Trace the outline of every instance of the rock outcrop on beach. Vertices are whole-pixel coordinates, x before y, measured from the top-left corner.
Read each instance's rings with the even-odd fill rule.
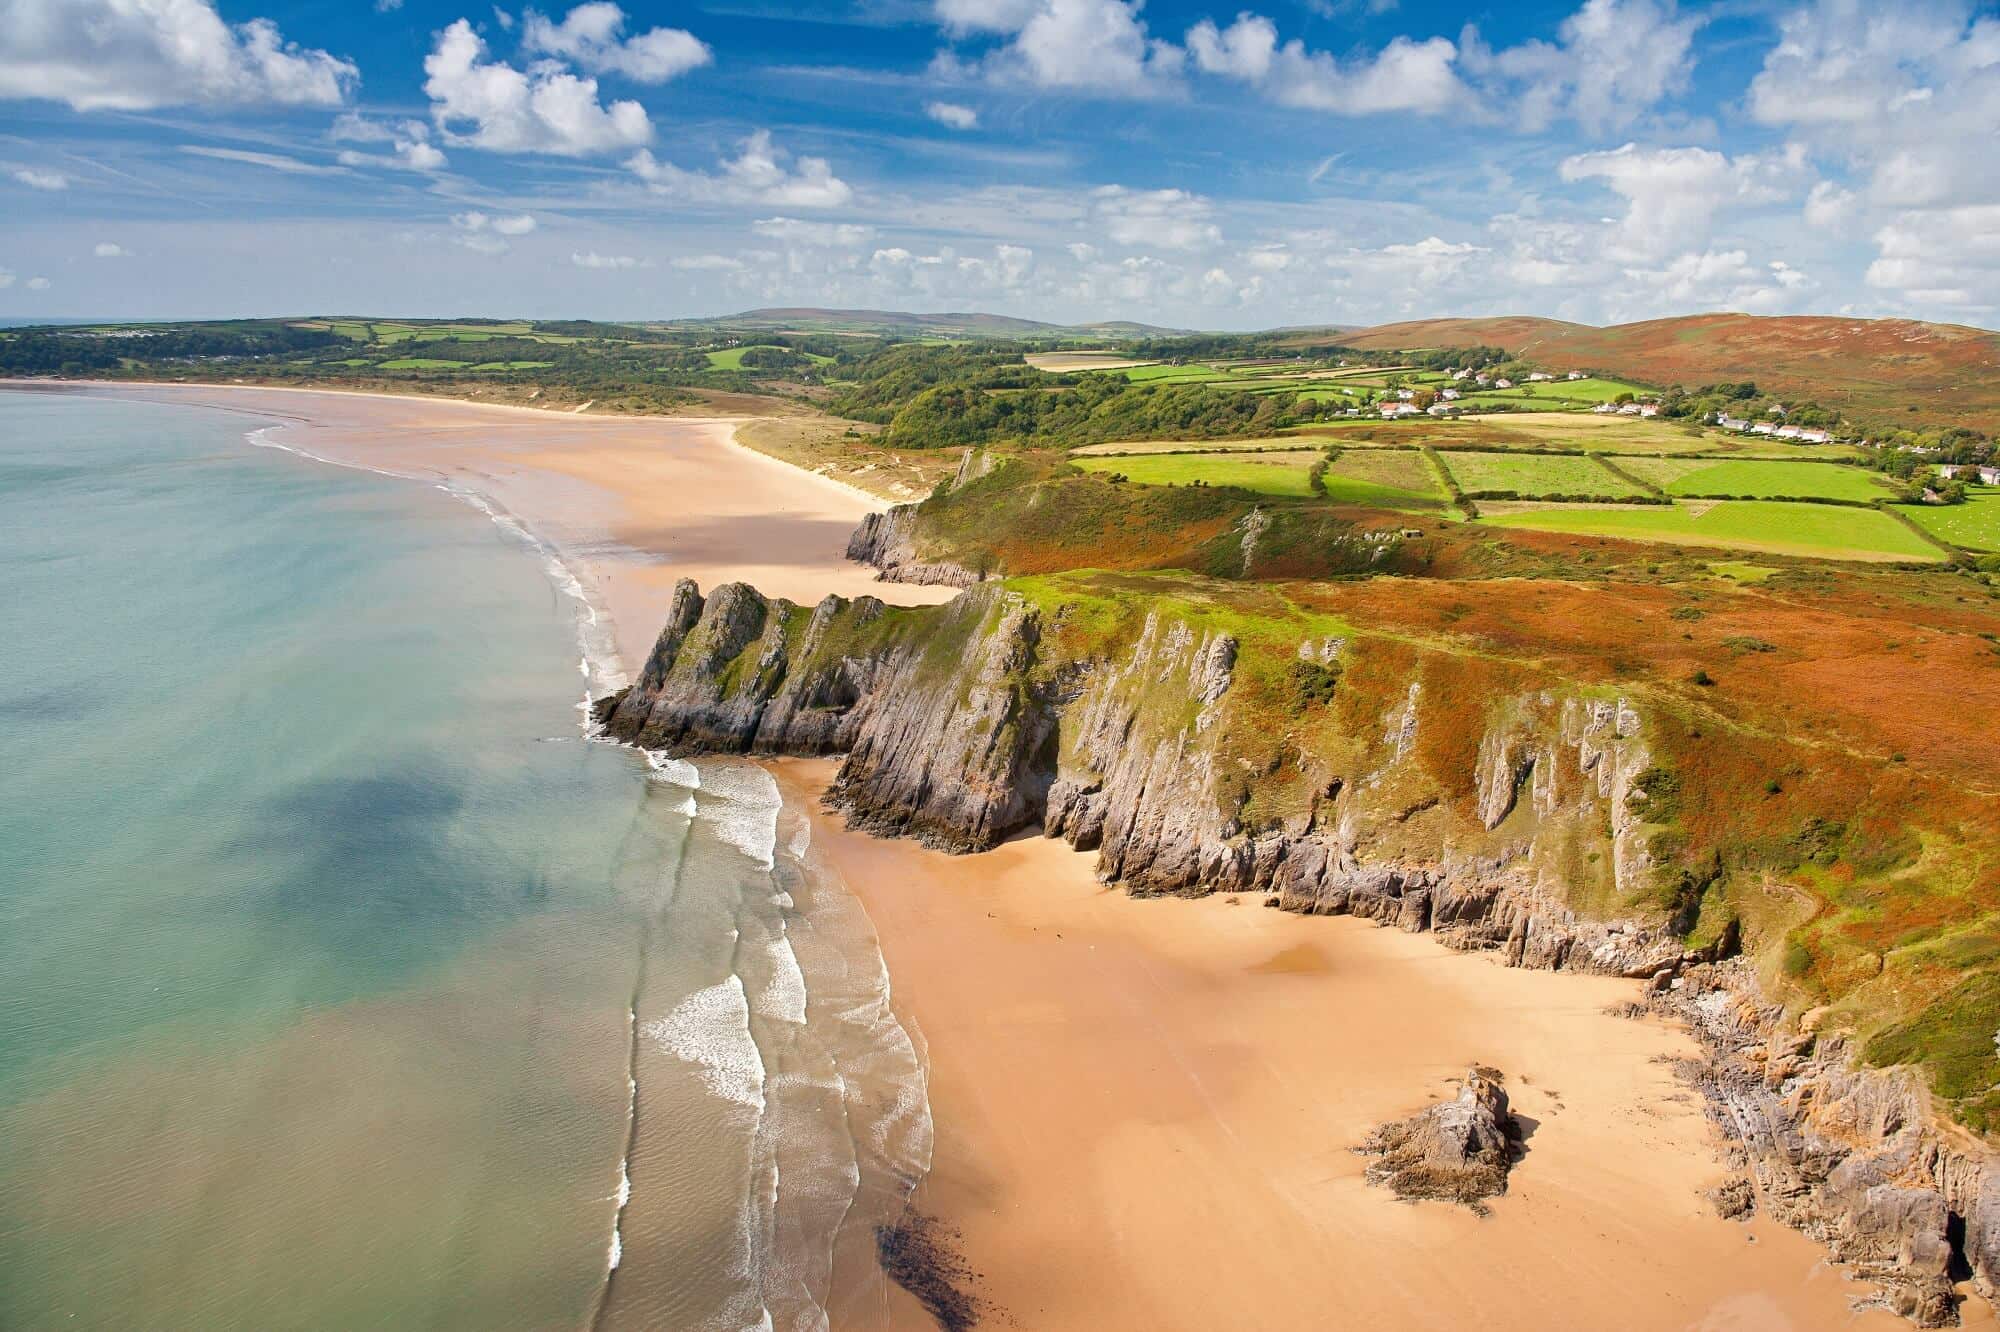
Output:
[[[1099,855],[1099,876],[1138,895],[1260,891],[1287,911],[1361,916],[1524,966],[1645,979],[1653,1004],[1685,1016],[1709,1054],[1697,1072],[1760,1207],[1815,1238],[1883,1289],[1885,1301],[1927,1326],[1954,1318],[1951,1278],[1966,1275],[1987,1298],[2000,1289],[2000,1167],[1982,1141],[1939,1120],[1911,1071],[1860,1067],[1840,1040],[1820,1039],[1758,993],[1716,889],[1720,871],[1686,854],[1674,729],[1639,697],[1367,634],[1270,589],[1232,589],[1224,602],[1198,580],[1098,576],[976,584],[946,606],[908,609],[830,597],[809,610],[732,583],[705,597],[689,582],[677,587],[669,620],[636,683],[596,706],[611,736],[680,753],[844,755],[827,798],[859,827],[957,852],[979,851],[1032,826]],[[1468,1081],[1482,1123],[1504,1114],[1504,1092]],[[1467,1138],[1484,1161],[1490,1132]],[[1428,1160],[1432,1138],[1405,1137]]]
[[[1878,1302],[1928,1328],[1957,1324],[1955,1283],[1969,1276],[1989,1299],[2000,1276],[2000,1175],[1988,1146],[1967,1133],[1938,1123],[1921,1080],[1908,1069],[1858,1069],[1846,1042],[1785,1021],[1781,1009],[1760,999],[1755,979],[1741,959],[1691,966],[1653,1000],[1654,1006],[1686,1022],[1707,1057],[1689,1069],[1744,1173],[1729,1192],[1736,1215],[1757,1209],[1825,1244],[1832,1257],[1880,1289]]]
[[[1379,1126],[1356,1150],[1376,1158],[1364,1171],[1367,1182],[1388,1188],[1405,1200],[1440,1200],[1464,1204],[1483,1216],[1487,1212],[1485,1200],[1505,1192],[1508,1174],[1519,1152],[1520,1133],[1498,1070],[1476,1065],[1466,1073],[1454,1098],[1439,1102],[1408,1118]]]

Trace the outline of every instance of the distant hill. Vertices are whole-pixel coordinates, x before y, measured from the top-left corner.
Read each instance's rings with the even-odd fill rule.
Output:
[[[1555,369],[1587,369],[1658,386],[1749,380],[1778,395],[1809,398],[1840,409],[1859,422],[1874,424],[1956,424],[1987,431],[2000,430],[2000,333],[1973,327],[1906,320],[1803,316],[1766,317],[1723,313],[1647,321],[1602,328],[1528,316],[1414,321],[1359,330],[1342,339],[1358,349],[1397,350],[1494,344]]]
[[[681,325],[700,324],[720,327],[784,331],[868,333],[908,337],[934,336],[941,337],[1056,338],[1085,337],[1122,340],[1175,334],[1184,331],[1119,320],[1079,325],[1062,325],[1001,315],[973,312],[921,313],[858,309],[831,309],[807,307],[780,307],[757,309],[709,319],[672,321]]]

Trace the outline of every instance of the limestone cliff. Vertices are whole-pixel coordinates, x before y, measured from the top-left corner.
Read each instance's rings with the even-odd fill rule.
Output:
[[[686,581],[638,681],[596,709],[611,736],[680,753],[845,754],[828,798],[859,826],[955,851],[977,851],[1033,825],[1099,855],[1099,875],[1138,894],[1260,891],[1289,911],[1364,916],[1464,948],[1501,950],[1510,964],[1647,978],[1659,1003],[1681,1007],[1712,1055],[1704,1078],[1764,1206],[1882,1283],[1897,1307],[1930,1326],[1953,1317],[1948,1276],[1961,1263],[1989,1297],[2000,1280],[2000,1172],[1977,1139],[1940,1126],[1908,1072],[1856,1070],[1839,1040],[1816,1042],[1758,994],[1735,952],[1738,927],[1678,822],[1677,727],[1644,697],[1357,627],[1269,586],[1217,588],[1203,580],[1102,574],[978,583],[946,606],[906,610],[830,597],[809,610],[732,583],[705,598]]]

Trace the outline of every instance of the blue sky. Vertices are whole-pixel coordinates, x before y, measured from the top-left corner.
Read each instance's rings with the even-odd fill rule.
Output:
[[[1516,312],[1609,323],[1710,309],[1898,315],[1992,325],[2000,299],[2000,27],[1992,9],[1948,0],[1689,3],[1607,0],[1468,6],[1405,0],[1151,0],[771,0],[521,8],[445,0],[0,0],[0,317],[187,317],[320,312],[663,318],[778,304],[993,311],[1058,320],[1125,318],[1212,329]]]

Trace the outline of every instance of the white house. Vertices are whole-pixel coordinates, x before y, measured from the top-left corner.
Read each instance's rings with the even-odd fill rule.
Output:
[[[1751,429],[1752,424],[1748,419],[1730,416],[1725,413],[1716,415],[1715,424],[1721,428],[1736,431],[1745,431]]]
[[[1752,433],[1768,436],[1775,434],[1777,428],[1768,422],[1756,422],[1751,425],[1750,429]]]
[[[1628,416],[1636,416],[1641,413],[1641,405],[1632,401],[1615,407],[1616,414]]]
[[[1501,378],[1494,381],[1494,386],[1499,389],[1510,389],[1515,386],[1512,380],[1505,378]]]
[[[1659,404],[1647,403],[1639,405],[1638,414],[1643,418],[1650,418],[1657,417],[1660,412]]]
[[[1824,430],[1808,428],[1801,428],[1798,437],[1802,443],[1823,444],[1830,442],[1831,437],[1829,432]]]
[[[1383,404],[1380,409],[1380,413],[1383,419],[1395,419],[1419,414],[1419,410],[1413,403],[1400,401]]]
[[[1976,469],[1978,477],[1982,484],[1993,486],[2000,486],[2000,466],[1981,466]]]
[[[1439,391],[1439,397],[1445,400],[1455,400],[1462,396],[1460,390],[1453,388],[1445,388]]]
[[[1798,439],[1803,433],[1802,428],[1794,425],[1785,425],[1777,428],[1774,433],[1774,437],[1786,439]]]
[[[1404,401],[1409,401],[1413,399],[1415,395],[1415,391],[1409,388],[1397,389],[1397,394],[1398,398]]]
[[[1437,402],[1427,409],[1429,415],[1440,417],[1447,416],[1455,410],[1442,402]]]
[[[1587,373],[1579,370],[1572,370],[1567,372],[1566,379],[1570,381],[1579,381],[1588,378]]]
[[[1542,372],[1531,372],[1528,377],[1529,382],[1546,382],[1554,380],[1554,376],[1550,374]]]
[[[1590,409],[1594,414],[1614,414],[1618,412],[1618,407],[1612,403],[1608,402],[1601,402]]]
[[[1462,381],[1472,376],[1471,370],[1461,368],[1454,371],[1451,376],[1454,382]]]

